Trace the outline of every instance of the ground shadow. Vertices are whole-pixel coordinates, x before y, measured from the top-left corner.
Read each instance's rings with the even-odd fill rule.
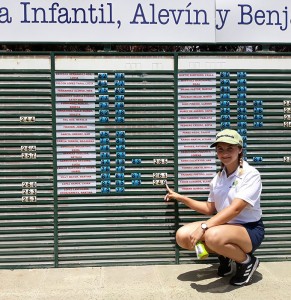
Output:
[[[242,287],[233,286],[229,284],[229,279],[230,281],[231,276],[223,277],[219,277],[217,274],[217,264],[209,267],[197,270],[190,271],[179,275],[177,279],[181,281],[187,281],[191,282],[191,287],[199,292],[204,293],[222,293],[229,292]],[[261,281],[263,277],[261,273],[255,271],[254,275],[248,285]],[[207,283],[202,283],[202,281],[207,280]],[[210,283],[209,279],[213,279]]]

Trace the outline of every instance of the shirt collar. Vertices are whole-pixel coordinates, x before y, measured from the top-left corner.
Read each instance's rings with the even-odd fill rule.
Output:
[[[238,176],[239,171],[240,167],[238,165],[238,167],[235,172],[234,172],[229,176],[227,177],[225,166],[222,171],[223,176],[224,176],[229,179],[232,179],[233,177],[240,178],[242,177]]]

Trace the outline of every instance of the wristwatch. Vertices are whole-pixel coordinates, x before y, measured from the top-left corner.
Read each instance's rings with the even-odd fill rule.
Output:
[[[201,228],[205,231],[208,229],[208,225],[205,223],[201,223]]]

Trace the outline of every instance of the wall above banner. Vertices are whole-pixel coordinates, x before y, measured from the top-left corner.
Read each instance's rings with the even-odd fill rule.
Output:
[[[199,1],[181,0],[177,1],[159,0],[110,0],[106,1],[100,0],[76,0],[72,1],[64,0],[32,0],[28,1],[22,0],[1,0],[0,5],[0,43],[39,43],[50,42],[57,43],[61,42],[70,43],[173,43],[177,44],[218,43],[290,43],[291,24],[290,5],[289,0],[279,0],[275,1],[269,0],[209,0]]]

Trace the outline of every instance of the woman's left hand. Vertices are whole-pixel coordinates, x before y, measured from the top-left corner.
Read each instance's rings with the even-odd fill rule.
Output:
[[[200,227],[196,227],[190,234],[190,241],[193,246],[193,248],[194,248],[197,242],[200,241],[201,241],[201,239],[204,234],[204,230],[199,226]]]

